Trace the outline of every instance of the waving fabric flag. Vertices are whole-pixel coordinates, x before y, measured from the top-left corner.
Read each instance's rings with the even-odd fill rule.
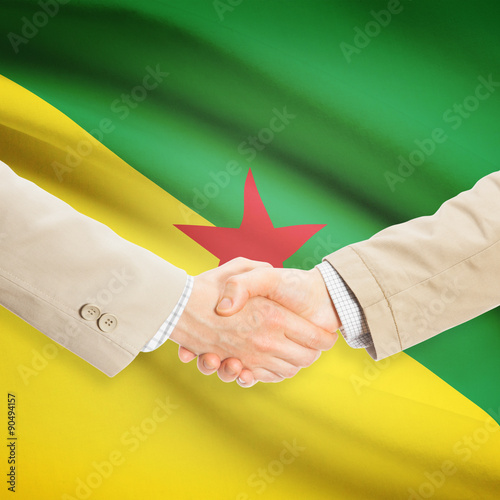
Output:
[[[443,202],[498,168],[500,8],[488,2],[456,3],[301,1],[259,1],[3,0],[0,21],[0,158],[17,172],[123,236],[195,275],[241,254],[270,261],[277,266],[310,268],[336,249],[367,238],[386,226],[434,212]],[[353,350],[341,340],[313,366],[281,384],[242,389],[199,374],[194,366],[182,366],[171,343],[140,357],[111,380],[1,308],[1,379],[7,415],[7,394],[15,395],[17,444],[15,492],[20,499],[281,499],[497,499],[500,493],[500,318],[497,309],[382,362],[374,362],[363,350]],[[432,322],[458,294],[466,292],[462,284],[451,284],[441,303],[430,303],[423,320]],[[3,490],[9,494],[9,447],[2,463]]]

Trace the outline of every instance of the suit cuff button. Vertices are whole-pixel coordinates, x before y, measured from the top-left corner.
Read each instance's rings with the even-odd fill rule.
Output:
[[[101,313],[100,309],[96,305],[90,304],[85,304],[80,310],[80,316],[87,321],[96,320],[100,317]]]
[[[117,326],[117,319],[114,315],[106,313],[99,317],[98,321],[97,319],[97,324],[100,330],[106,333],[110,333],[110,332],[114,331]]]

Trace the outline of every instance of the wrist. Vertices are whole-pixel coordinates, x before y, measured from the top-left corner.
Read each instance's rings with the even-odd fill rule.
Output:
[[[210,324],[210,319],[214,314],[217,291],[212,284],[203,279],[203,275],[193,277],[193,284],[191,294],[177,323],[170,336],[171,340],[181,346],[198,355],[204,352],[214,352],[216,341],[214,332],[215,328],[213,324]]]
[[[338,330],[342,325],[341,321],[334,303],[326,285],[324,278],[319,269],[315,268],[308,271],[312,290],[313,290],[317,309],[321,314],[323,324],[328,325],[328,330],[333,332]]]

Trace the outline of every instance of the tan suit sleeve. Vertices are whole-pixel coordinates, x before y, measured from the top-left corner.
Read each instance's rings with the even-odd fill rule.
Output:
[[[375,346],[367,350],[376,359],[381,359],[421,342],[459,324],[467,321],[499,305],[500,299],[500,172],[495,172],[480,180],[471,190],[464,192],[444,203],[433,216],[423,217],[385,229],[368,240],[348,246],[326,257],[353,291],[365,313]]]
[[[187,274],[147,250],[123,239],[106,226],[77,212],[68,205],[30,182],[18,176],[4,163],[0,162],[0,303],[8,309],[48,336],[110,376],[114,375],[130,363],[146,343],[153,337],[175,306],[183,290]],[[99,327],[97,318],[86,320],[81,317],[82,307],[88,303],[97,305],[101,314],[112,314],[117,320],[114,330],[105,332]]]

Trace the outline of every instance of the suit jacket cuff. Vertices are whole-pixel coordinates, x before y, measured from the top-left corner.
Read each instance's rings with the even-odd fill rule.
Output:
[[[403,347],[390,304],[375,277],[367,266],[362,258],[352,246],[347,246],[326,257],[327,261],[333,266],[352,291],[363,310],[373,342],[373,346],[366,349],[369,354],[376,360],[382,359],[401,351]]]

